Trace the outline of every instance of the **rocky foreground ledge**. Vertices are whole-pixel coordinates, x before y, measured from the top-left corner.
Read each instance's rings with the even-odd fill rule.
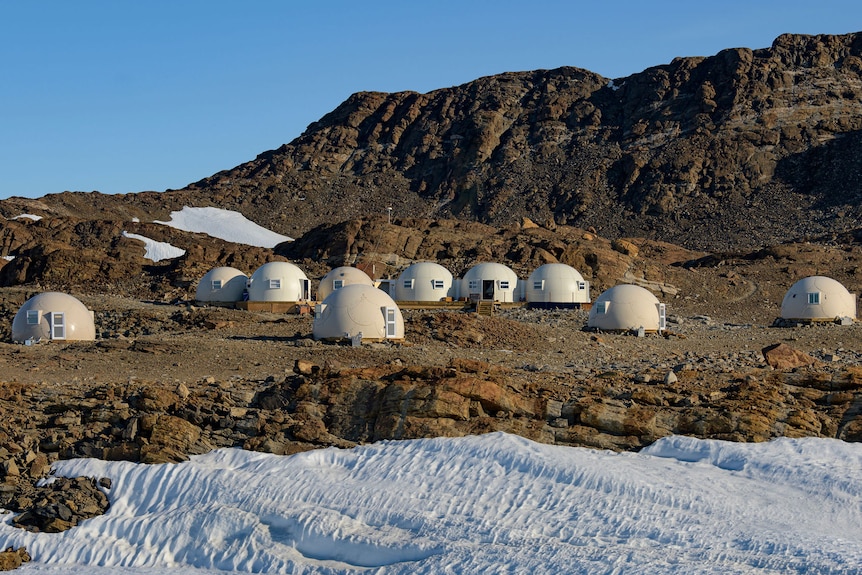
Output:
[[[344,348],[311,343],[300,337],[291,348],[312,348],[311,359],[295,359],[290,372],[261,379],[204,377],[195,381],[142,381],[132,378],[118,385],[76,378],[61,385],[51,382],[0,382],[0,507],[16,514],[12,524],[31,531],[58,532],[105,511],[111,478],[58,479],[40,484],[56,459],[83,457],[151,463],[177,462],[227,445],[284,455],[329,446],[345,448],[377,440],[467,435],[503,430],[543,443],[634,451],[666,435],[679,434],[736,441],[764,441],[776,437],[818,436],[862,441],[862,368],[854,355],[844,362],[828,354],[812,355],[784,343],[764,347],[759,351],[703,354],[676,351],[670,359],[649,358],[650,348],[665,345],[665,338],[581,334],[595,361],[511,366],[504,361],[451,357],[445,365],[419,365],[408,362],[428,351],[377,344],[376,355],[390,358],[377,365],[350,365],[338,360]],[[623,364],[613,361],[622,345],[638,347],[648,360]],[[508,350],[499,350],[500,358],[512,355]]]

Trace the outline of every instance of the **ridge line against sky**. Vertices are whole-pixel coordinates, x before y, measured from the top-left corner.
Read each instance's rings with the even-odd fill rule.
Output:
[[[30,2],[0,1],[0,64],[4,73],[4,89],[0,91],[0,198],[15,196],[37,197],[66,190],[117,193],[175,189],[253,159],[259,154],[289,142],[356,91],[433,91],[498,73],[573,66],[618,79],[684,56],[710,56],[730,47],[765,48],[781,33],[842,34],[862,30],[862,4],[855,0],[826,0],[815,4],[793,0],[726,1],[718,5],[666,0],[653,2],[625,0],[608,5],[545,0],[528,3],[505,0],[468,2],[443,0],[432,4],[388,1],[364,3],[338,1],[299,3],[264,0],[243,3],[214,0],[119,2],[111,0],[46,0]]]

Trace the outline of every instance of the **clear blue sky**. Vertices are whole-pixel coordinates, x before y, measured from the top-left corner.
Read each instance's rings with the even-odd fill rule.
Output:
[[[526,0],[357,1],[91,0],[0,0],[0,199],[14,195],[36,197],[65,190],[116,193],[179,188],[295,139],[305,128],[357,91],[431,91],[501,72],[576,66],[616,79],[682,56],[708,56],[730,47],[766,48],[780,33],[839,34],[862,30],[862,1],[734,0],[704,3],[690,0],[593,2]]]

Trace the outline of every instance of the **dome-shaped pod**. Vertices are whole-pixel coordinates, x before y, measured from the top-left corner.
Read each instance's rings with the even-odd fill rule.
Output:
[[[195,301],[203,303],[227,303],[238,302],[243,299],[243,292],[246,288],[249,276],[234,267],[215,267],[207,272],[199,282],[196,290]]]
[[[578,271],[568,265],[560,263],[549,263],[541,266],[532,272],[526,283],[526,299],[532,307],[572,306],[581,303],[586,303],[590,302],[589,284]]]
[[[608,331],[627,331],[642,328],[646,331],[657,331],[664,329],[665,313],[665,308],[653,294],[645,288],[630,284],[621,284],[604,291],[594,302],[590,310],[588,321],[588,327]]]
[[[334,291],[322,302],[316,306],[313,327],[313,339],[340,340],[358,338],[364,341],[378,341],[387,339],[400,340],[404,338],[404,321],[400,310],[395,302],[388,294],[374,287],[360,284],[351,284]]]
[[[15,315],[12,325],[12,340],[16,342],[47,340],[69,340],[94,341],[96,336],[94,313],[73,296],[58,292],[45,292],[32,297],[26,301]]]
[[[451,272],[441,265],[433,262],[417,262],[404,269],[395,283],[394,294],[395,301],[416,301],[425,302],[440,301],[448,297],[454,297],[455,293],[454,282]]]
[[[278,261],[276,262],[269,262],[259,267],[252,275],[248,282],[248,300],[254,302],[294,302],[310,300],[310,283],[304,271],[292,263]]]
[[[320,281],[317,293],[317,299],[322,301],[334,291],[348,285],[357,284],[373,286],[373,280],[363,271],[357,268],[350,266],[342,266],[330,270]]]
[[[490,262],[485,262],[472,267],[464,276],[461,281],[460,297],[465,297],[473,301],[515,302],[518,285],[518,279],[516,273],[508,267],[502,264]]]
[[[823,276],[810,276],[795,282],[784,296],[781,307],[781,318],[789,320],[829,321],[844,317],[856,319],[857,310],[856,295],[851,293],[839,282],[831,278]]]

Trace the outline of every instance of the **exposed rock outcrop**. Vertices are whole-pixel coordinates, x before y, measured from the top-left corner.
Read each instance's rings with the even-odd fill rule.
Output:
[[[749,249],[817,235],[843,233],[858,228],[862,135],[862,33],[843,35],[781,35],[767,49],[732,48],[710,57],[681,57],[624,78],[609,79],[574,67],[501,74],[423,94],[412,92],[354,94],[291,142],[232,169],[222,171],[178,191],[110,196],[94,193],[62,193],[34,200],[14,198],[0,202],[0,214],[8,218],[30,212],[53,219],[164,220],[170,211],[186,205],[232,208],[266,227],[295,238],[320,225],[393,212],[392,216],[480,221],[501,228],[529,221],[548,228],[559,225],[596,229],[603,237],[649,237],[703,250]]]
[[[25,547],[22,547],[17,549],[10,547],[0,553],[0,571],[10,571],[19,567],[25,562],[29,562],[31,558]]]

